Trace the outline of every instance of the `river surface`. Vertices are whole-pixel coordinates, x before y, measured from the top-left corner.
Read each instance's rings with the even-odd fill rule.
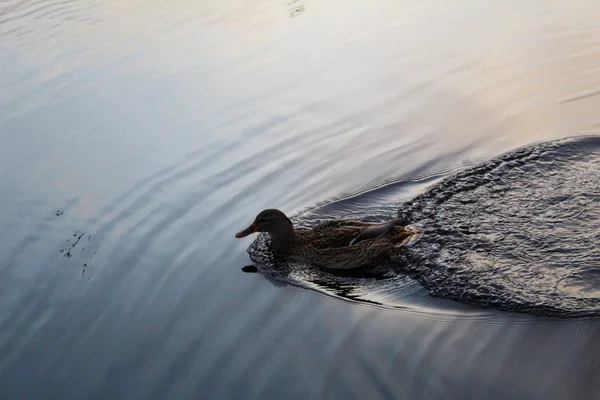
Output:
[[[0,399],[382,398],[387,399],[600,399],[599,231],[600,85],[600,2],[594,0],[550,1],[480,0],[424,1],[308,0],[290,1],[90,1],[7,0],[0,5]],[[378,220],[398,215],[426,229],[423,238],[391,261],[403,270],[342,277],[309,268],[248,274],[250,237],[240,241],[233,236],[265,208],[279,208],[307,227],[319,220],[350,216]]]

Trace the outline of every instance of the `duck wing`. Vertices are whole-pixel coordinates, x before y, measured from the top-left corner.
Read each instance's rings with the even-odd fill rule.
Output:
[[[317,226],[313,229],[309,231],[297,231],[307,244],[319,249],[343,247],[349,246],[351,241],[359,236],[363,232],[365,228],[371,225],[370,223],[353,220],[335,220],[325,222]]]
[[[393,243],[385,241],[368,241],[362,242],[358,245],[349,247],[339,248],[307,249],[306,253],[301,255],[310,263],[319,267],[329,269],[352,269],[362,267],[377,261],[393,247]]]
[[[395,219],[384,223],[378,224],[370,224],[355,238],[350,241],[349,245],[353,246],[365,240],[375,240],[380,238],[387,234],[392,228],[397,227],[403,228],[399,219]]]

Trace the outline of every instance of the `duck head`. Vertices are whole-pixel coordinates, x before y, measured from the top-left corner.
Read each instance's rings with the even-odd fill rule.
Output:
[[[271,234],[271,236],[284,236],[287,234],[293,234],[293,224],[284,213],[276,209],[267,209],[260,212],[256,217],[253,223],[247,228],[239,232],[234,236],[237,238],[241,238],[257,232],[267,232]]]

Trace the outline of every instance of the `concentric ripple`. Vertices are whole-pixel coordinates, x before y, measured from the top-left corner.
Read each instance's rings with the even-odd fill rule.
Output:
[[[413,278],[427,288],[432,296],[451,299],[476,306],[545,315],[578,316],[600,314],[600,136],[588,136],[538,144],[517,150],[449,177],[422,194],[400,205],[399,217],[425,227],[425,234],[414,246],[392,255],[389,261],[372,270],[342,275],[298,265],[276,266],[269,257],[268,240],[263,236],[248,249],[251,257],[269,276],[350,299],[394,307],[408,306],[420,292]],[[382,220],[390,216],[390,209],[397,206],[388,204],[375,210],[373,220]],[[299,216],[297,224],[310,227],[326,215]],[[341,215],[328,215],[335,219]]]

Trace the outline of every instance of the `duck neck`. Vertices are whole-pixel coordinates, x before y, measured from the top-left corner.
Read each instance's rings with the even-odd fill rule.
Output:
[[[272,245],[275,251],[282,253],[288,253],[297,240],[297,236],[292,224],[283,228],[279,229],[275,232],[270,233]]]

